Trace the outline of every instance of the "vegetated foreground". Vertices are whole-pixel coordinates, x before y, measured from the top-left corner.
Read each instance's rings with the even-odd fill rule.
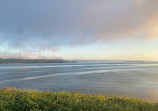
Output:
[[[158,104],[156,103],[151,103],[141,100],[135,98],[123,97],[107,97],[100,95],[83,94],[78,92],[72,92],[74,93],[66,92],[56,92],[44,91],[46,92],[31,90],[19,90],[6,87],[5,87],[1,89],[0,90],[0,111],[158,111]]]

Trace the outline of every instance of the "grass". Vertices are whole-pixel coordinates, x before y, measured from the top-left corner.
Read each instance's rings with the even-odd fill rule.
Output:
[[[146,101],[140,100],[136,98],[122,97],[107,97],[100,95],[83,94],[78,92],[72,92],[74,93],[66,92],[55,92],[45,91],[45,92],[33,90],[26,90],[14,89],[7,87],[3,87],[5,88],[0,89],[0,111],[158,111],[158,104],[156,103],[150,103]]]

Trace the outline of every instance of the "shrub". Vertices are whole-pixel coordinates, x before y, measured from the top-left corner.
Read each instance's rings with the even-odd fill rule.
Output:
[[[100,95],[83,94],[81,93],[75,92],[69,93],[71,92],[53,92],[47,91],[43,92],[34,90],[21,90],[13,89],[6,87],[2,89],[0,89],[0,111],[158,111],[158,103],[152,103],[134,98],[124,97],[107,97]]]

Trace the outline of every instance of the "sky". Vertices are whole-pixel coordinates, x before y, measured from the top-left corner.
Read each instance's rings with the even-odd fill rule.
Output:
[[[0,0],[0,58],[13,58],[36,59],[54,59],[77,60],[137,60],[158,61],[158,0]]]

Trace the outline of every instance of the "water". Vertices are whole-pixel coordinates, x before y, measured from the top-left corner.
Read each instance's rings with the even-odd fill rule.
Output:
[[[94,61],[80,61],[77,63],[67,63],[45,64],[0,64],[0,86],[6,86],[19,88],[26,89],[36,89],[44,91],[48,90],[53,91],[77,91],[85,93],[93,93],[109,95],[132,96],[147,100],[154,102],[158,102],[158,62],[126,62]]]

